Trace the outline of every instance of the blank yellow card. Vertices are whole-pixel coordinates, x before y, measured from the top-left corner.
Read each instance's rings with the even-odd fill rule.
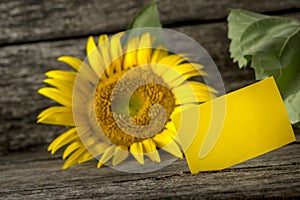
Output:
[[[286,111],[281,97],[273,78],[269,78],[264,80],[197,106],[200,121],[195,116],[195,110],[191,109],[182,112],[174,116],[175,126],[178,130],[178,136],[182,143],[185,154],[191,173],[198,173],[199,171],[218,170],[226,168],[263,154],[287,144],[296,140]],[[198,125],[192,139],[189,133],[196,123]],[[191,116],[188,120],[184,120],[183,116]]]

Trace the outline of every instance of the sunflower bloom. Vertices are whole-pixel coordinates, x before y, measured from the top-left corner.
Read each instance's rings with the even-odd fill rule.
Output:
[[[86,49],[87,57],[86,61],[70,56],[64,56],[57,59],[73,67],[71,71],[59,70],[53,70],[46,73],[47,78],[43,81],[51,86],[39,89],[39,93],[57,102],[57,105],[44,110],[38,115],[38,123],[68,126],[68,130],[60,135],[49,145],[48,149],[53,154],[59,149],[66,146],[62,157],[66,160],[63,169],[88,161],[94,158],[98,159],[98,169],[110,160],[113,166],[118,165],[131,155],[141,164],[145,164],[145,158],[155,162],[161,162],[159,151],[161,149],[179,158],[183,157],[172,119],[173,114],[212,98],[216,91],[203,83],[191,80],[195,76],[206,76],[202,66],[188,61],[185,56],[172,53],[160,46],[154,46],[154,40],[148,32],[139,37],[133,37],[126,42],[122,41],[123,34],[119,33],[110,38],[106,35],[101,35],[96,43],[93,37],[88,38]]]

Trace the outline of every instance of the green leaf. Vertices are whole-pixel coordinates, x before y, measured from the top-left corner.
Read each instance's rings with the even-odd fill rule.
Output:
[[[151,2],[153,3],[150,3],[140,10],[139,12],[129,25],[128,30],[126,36],[123,41],[124,46],[131,38],[136,37],[140,37],[144,34],[146,33],[150,33],[153,38],[154,36],[155,40],[153,47],[154,47],[158,45],[162,45],[164,44],[162,27],[157,6],[155,1]]]
[[[256,79],[260,80],[270,76],[274,76],[285,103],[291,122],[295,123],[300,121],[300,22],[294,19],[267,16],[240,10],[232,10],[228,18],[228,35],[231,40],[230,49],[231,56],[239,65],[241,67],[246,66],[251,60],[251,66],[255,71]]]
[[[232,9],[229,15],[227,21],[228,19],[229,26],[228,37],[232,40],[230,44],[231,59],[232,57],[235,63],[237,61],[240,68],[246,66],[247,62],[246,58],[244,57],[243,52],[240,45],[240,40],[243,33],[244,33],[248,26],[252,24],[252,23],[264,18],[267,18],[268,16],[263,15],[251,12],[239,10],[240,9]]]
[[[295,124],[295,123],[299,122],[300,116],[300,91],[296,92],[298,93],[289,96],[285,99],[284,103],[286,107],[289,114],[290,119],[291,123]]]
[[[137,28],[156,27],[161,27],[161,24],[159,15],[156,3],[153,0],[153,2],[144,7],[137,15],[130,24],[128,28],[128,30]]]

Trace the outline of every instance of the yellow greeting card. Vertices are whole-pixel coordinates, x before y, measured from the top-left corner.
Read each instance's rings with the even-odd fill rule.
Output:
[[[196,123],[197,117],[193,117],[195,112],[191,109],[182,112],[174,116],[175,125],[178,130],[178,135],[182,143],[185,154],[191,173],[197,173],[201,171],[218,170],[226,168],[263,154],[295,141],[295,137],[284,105],[274,79],[272,77],[264,80],[197,106],[200,112],[198,126],[193,139],[188,133]],[[183,123],[183,116],[190,116],[189,123]]]

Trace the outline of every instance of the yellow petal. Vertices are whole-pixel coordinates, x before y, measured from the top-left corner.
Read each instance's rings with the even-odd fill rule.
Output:
[[[64,152],[62,158],[64,159],[68,157],[72,152],[79,148],[83,146],[83,144],[81,142],[77,141],[74,142],[67,147]]]
[[[113,161],[112,160],[112,165],[115,166],[119,164],[123,161],[128,157],[129,153],[126,147],[125,147],[120,146],[116,147],[114,154]]]
[[[49,151],[51,151],[51,154],[54,154],[57,150],[66,145],[70,143],[79,137],[76,131],[76,128],[71,128],[59,136],[49,145],[48,150]]]
[[[218,94],[218,91],[211,87],[203,83],[196,81],[189,81],[188,85],[189,84],[192,87],[194,91],[207,91],[207,90],[211,93]]]
[[[179,113],[188,109],[190,109],[198,106],[197,105],[197,104],[190,103],[192,104],[187,104],[176,106],[173,111],[170,118],[172,119],[172,115],[175,114]],[[175,128],[174,130],[176,130]]]
[[[167,135],[173,139],[173,140],[179,144],[180,144],[180,143],[179,139],[177,135],[177,131],[175,127],[173,122],[169,123],[168,128],[167,127],[166,125],[166,129],[163,130],[161,134],[163,134]],[[170,125],[171,124],[173,125]]]
[[[108,41],[108,35],[107,34],[103,34],[99,36],[98,39],[98,45],[99,45],[104,42]]]
[[[172,71],[172,69],[164,71],[162,75],[161,76],[165,83],[167,83],[167,84],[170,88],[174,88],[179,86],[188,80],[184,78],[183,74],[179,74],[178,72]]]
[[[186,83],[178,87],[172,89],[172,93],[174,94],[176,98],[175,101],[176,105],[183,104],[185,102],[184,99],[187,95],[188,96],[191,98],[192,102],[196,103],[197,102],[197,98],[195,92],[189,83],[189,82]]]
[[[66,169],[76,164],[80,159],[82,155],[86,150],[83,148],[79,148],[81,149],[78,149],[70,156],[68,158],[65,162],[62,168],[62,169]]]
[[[110,159],[111,159],[114,154],[114,153],[116,146],[112,145],[113,146],[108,147],[105,151],[101,157],[101,158],[98,163],[97,168],[99,168],[104,164]]]
[[[93,37],[91,35],[88,39],[86,49],[86,51],[89,63],[97,77],[100,77],[102,74],[103,70],[105,67],[105,66],[102,59],[98,49],[96,45]]]
[[[168,75],[171,69],[171,73],[173,74],[177,71],[172,71],[172,69],[171,68],[178,65],[180,63],[184,61],[184,58],[176,54],[172,54],[167,56],[166,56],[161,59],[156,63],[158,64],[152,64],[151,67],[154,72],[158,75],[160,76],[164,74],[167,74],[164,76],[168,76]]]
[[[85,139],[84,144],[87,148],[91,147],[98,141],[97,137],[90,136],[86,138]]]
[[[165,128],[172,131],[176,133],[176,131],[177,131],[173,122],[174,121],[172,121],[168,122],[165,126]],[[172,112],[172,114],[173,114],[173,113]]]
[[[149,138],[142,141],[142,142],[144,149],[144,150],[146,154],[151,160],[156,162],[160,162],[160,157],[158,152],[156,148],[156,144],[153,142],[151,138]]]
[[[186,64],[177,65],[173,67],[166,71],[161,75],[165,82],[169,84],[170,86],[174,87],[180,84],[186,80],[186,79],[183,74],[187,74],[192,73],[197,75],[198,76],[202,75],[205,73],[202,71],[200,71],[201,64],[197,69],[196,66],[196,65],[186,63]],[[176,79],[181,79],[181,82],[177,82],[179,81]],[[175,81],[175,83],[172,82]]]
[[[190,72],[183,74],[183,76],[185,79],[189,79],[193,77],[201,75],[199,74],[199,71],[193,71],[191,72]],[[207,75],[206,74],[206,73],[202,71],[202,72],[200,73],[205,74],[201,76]]]
[[[166,71],[168,71],[168,66],[163,65],[159,64],[153,64],[153,62],[150,66],[152,71],[159,76],[160,76]]]
[[[90,160],[94,158],[93,155],[92,155],[87,151],[85,151],[80,157],[77,162],[79,164],[83,163]]]
[[[95,155],[99,156],[100,155],[107,149],[108,145],[105,143],[98,143],[96,144],[90,149],[92,154]]]
[[[38,116],[38,118],[50,116],[48,115],[52,115],[56,113],[72,113],[72,109],[71,107],[59,106],[53,106],[51,107],[46,109],[41,112]]]
[[[168,51],[162,46],[158,46],[154,51],[151,57],[151,63],[156,63],[162,59],[163,58],[167,56],[168,56]]]
[[[69,82],[64,80],[52,78],[46,78],[48,79],[44,79],[44,82],[52,86],[59,88],[60,85],[64,85],[62,86],[67,87],[72,88],[74,84],[74,82]]]
[[[152,51],[151,48],[152,47],[150,34],[148,33],[144,33],[146,34],[143,34],[140,40],[140,41],[137,53],[138,65],[144,65],[149,63],[150,62],[151,52]]]
[[[85,78],[85,79],[90,81],[93,83],[97,83],[98,81],[98,79],[96,75],[92,70],[89,65],[85,63],[85,62],[75,57],[67,56],[63,56],[59,58],[58,59],[58,60],[66,63],[72,67],[77,71],[79,71],[80,76]]]
[[[123,35],[123,33],[119,33],[112,36],[112,37],[110,41],[110,45],[112,61],[113,61],[114,68],[116,71],[117,72],[121,72],[122,70],[122,64],[123,60],[122,57],[123,52],[121,42],[120,40]]]
[[[68,96],[61,91],[55,88],[46,87],[38,90],[38,94],[39,93],[59,103],[66,106],[71,106],[72,104],[72,96]]]
[[[69,82],[69,83],[73,84],[76,77],[77,73],[73,71],[56,70],[52,70],[47,72],[44,74],[50,78],[61,80],[65,82]]]
[[[176,129],[174,125],[173,121],[171,121],[165,125],[165,128],[162,133],[165,134],[169,135],[170,137],[174,139],[176,137],[177,133]]]
[[[184,57],[180,56],[182,55],[174,54],[170,54],[172,55],[169,55],[161,59],[158,63],[159,64],[164,65],[170,67],[174,67],[178,65],[184,61],[185,61]]]
[[[72,112],[66,109],[67,110],[59,109],[59,107],[65,108],[61,106],[55,106],[57,107],[52,107],[45,110],[46,112],[46,114],[42,112],[39,116],[40,117],[37,122],[40,123],[49,124],[60,125],[71,126],[75,126],[75,125]],[[64,112],[61,112],[62,111]]]
[[[123,65],[124,69],[125,70],[138,65],[137,58],[137,51],[139,42],[139,38],[135,37],[130,39],[127,45],[124,57]]]
[[[142,143],[140,142],[137,142],[133,143],[130,147],[130,152],[139,163],[143,165],[144,163],[143,148]]]
[[[176,97],[175,103],[178,105],[180,104],[191,103],[204,102],[211,99],[212,98],[214,98],[214,93],[217,91],[213,89],[202,83],[193,81],[190,81],[180,86],[173,89],[172,91]],[[208,92],[210,91],[211,93]]]
[[[182,158],[182,154],[179,147],[178,146],[170,136],[166,134],[162,134],[162,133],[154,136],[153,139],[157,145],[159,147],[173,155],[179,158]]]
[[[173,80],[170,78],[167,80],[166,81],[171,88],[179,87],[180,86],[187,83],[187,80],[188,82],[190,78],[200,76],[200,74],[204,74],[204,72],[200,72],[196,70],[194,71],[193,71],[183,74],[175,79]]]
[[[68,96],[72,96],[73,90],[73,84],[67,83],[69,82],[64,82],[59,80],[53,79],[46,79],[45,78],[44,83],[46,83],[50,85],[55,87],[64,93]]]
[[[99,79],[96,79],[92,81],[90,80],[85,80],[89,77],[85,77],[83,76],[85,75],[81,74],[77,76],[75,88],[72,92],[73,92],[73,99],[77,99],[83,101],[88,98],[87,97],[91,95],[95,87],[93,86],[96,85],[98,83]],[[95,81],[97,82],[92,82]]]
[[[193,95],[189,95],[191,96],[187,95],[180,98],[181,99],[176,99],[175,102],[176,105],[181,105],[185,104],[198,103],[205,102],[210,100],[215,97],[214,96],[210,96],[210,94],[208,93],[196,93]]]
[[[65,62],[66,63],[71,66],[71,67],[77,71],[79,70],[82,65],[83,61],[75,57],[69,56],[61,56],[63,57],[59,57],[58,60],[59,61]]]
[[[204,66],[200,64],[188,62],[189,63],[184,63],[177,66],[176,67],[176,68],[180,68],[187,69],[185,68],[191,69],[195,69],[199,70],[204,69]]]
[[[113,75],[114,71],[114,67],[112,61],[113,61],[111,55],[111,49],[109,40],[107,35],[106,34],[99,36],[98,45],[98,46],[100,53],[101,59],[103,63],[103,68],[105,71],[108,77]],[[114,46],[113,48],[115,48]]]

